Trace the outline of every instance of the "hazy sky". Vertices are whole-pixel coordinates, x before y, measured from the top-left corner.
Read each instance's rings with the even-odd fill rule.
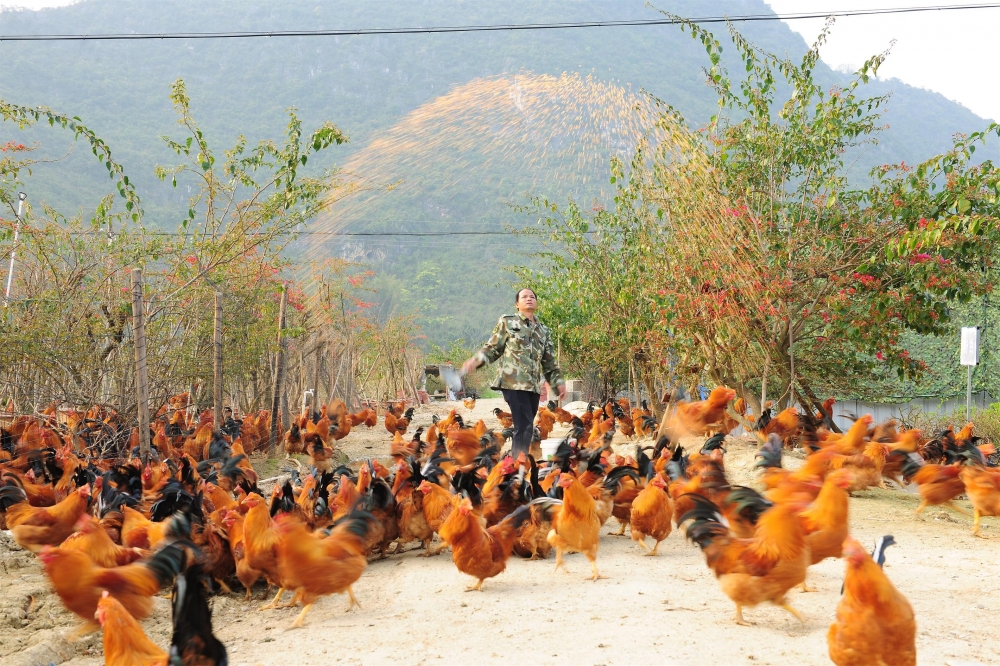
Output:
[[[1000,9],[974,9],[954,11],[940,11],[911,14],[839,18],[830,39],[821,52],[823,60],[835,68],[846,66],[853,69],[869,57],[888,48],[892,40],[897,40],[888,61],[880,71],[881,78],[897,78],[909,84],[935,91],[962,104],[985,118],[1000,119],[1000,88],[996,76],[997,54],[996,40],[1000,31]],[[958,4],[958,0],[766,0],[778,14],[788,13],[895,7],[931,6]],[[14,6],[36,9],[71,4],[75,0],[0,0],[0,8]],[[823,19],[787,21],[788,25],[811,43],[822,27]],[[710,13],[713,3],[705,0],[705,12]]]
[[[860,17],[844,17],[837,19],[829,40],[821,52],[822,59],[832,67],[848,66],[853,69],[872,55],[888,48],[892,40],[897,40],[888,59],[879,72],[880,78],[897,78],[906,83],[938,92],[986,118],[1000,120],[1000,87],[996,83],[997,39],[1000,28],[1000,9],[971,9]],[[928,6],[959,4],[958,0],[766,0],[777,14],[852,9]],[[823,25],[823,19],[786,21],[811,44]]]

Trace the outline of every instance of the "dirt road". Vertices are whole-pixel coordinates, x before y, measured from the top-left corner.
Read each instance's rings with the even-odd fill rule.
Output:
[[[428,559],[412,551],[371,564],[354,589],[362,608],[346,612],[347,597],[326,598],[316,603],[303,629],[287,630],[299,609],[257,612],[260,601],[244,604],[241,593],[213,599],[215,631],[229,649],[231,664],[509,664],[514,662],[537,664],[828,664],[825,635],[835,612],[844,570],[843,562],[828,560],[810,569],[809,580],[816,593],[791,592],[789,600],[805,617],[804,625],[783,610],[767,606],[744,610],[752,628],[734,625],[733,606],[720,590],[700,551],[676,531],[660,546],[660,558],[645,557],[628,537],[603,536],[597,564],[605,580],[584,580],[590,568],[581,554],[567,557],[569,573],[553,572],[554,559],[539,561],[510,560],[507,572],[486,582],[483,593],[462,591],[471,581],[456,570],[448,554]],[[1000,641],[992,627],[1000,609],[1000,520],[987,518],[986,540],[969,535],[971,520],[958,514],[933,511],[915,519],[916,497],[899,491],[872,490],[860,493],[851,502],[851,532],[864,543],[871,544],[878,535],[893,534],[898,544],[887,551],[886,572],[914,606],[918,625],[917,644],[920,664],[1000,663]],[[100,634],[70,646],[60,636],[77,623],[51,593],[35,559],[2,538],[0,560],[4,569],[0,600],[0,664],[100,664]],[[734,482],[752,480],[753,445],[730,442],[726,465]],[[373,429],[344,440],[351,457],[386,453],[388,436]],[[152,639],[163,647],[169,643],[169,607],[166,599],[158,599],[154,615],[143,625]],[[480,400],[475,415],[493,408]],[[618,530],[612,518],[603,532]],[[430,419],[426,410],[417,419]]]

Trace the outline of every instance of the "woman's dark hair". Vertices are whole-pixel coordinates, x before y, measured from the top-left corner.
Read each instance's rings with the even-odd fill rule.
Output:
[[[521,293],[526,290],[531,291],[533,296],[535,296],[537,302],[537,295],[532,288],[529,287],[519,288],[515,295],[515,306],[519,302]]]

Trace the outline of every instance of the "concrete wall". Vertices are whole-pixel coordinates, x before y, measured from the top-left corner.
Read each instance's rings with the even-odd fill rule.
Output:
[[[851,413],[856,416],[872,414],[875,424],[893,418],[899,418],[901,411],[904,415],[913,410],[919,410],[924,413],[931,412],[948,413],[958,410],[964,410],[966,403],[965,395],[945,400],[933,397],[917,398],[904,403],[872,403],[854,400],[838,401],[833,408],[835,422],[840,428],[846,430],[854,422],[843,414]],[[995,400],[985,392],[981,391],[973,394],[972,409],[987,407]]]

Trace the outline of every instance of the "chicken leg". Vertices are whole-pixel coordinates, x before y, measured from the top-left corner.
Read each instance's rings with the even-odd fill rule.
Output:
[[[349,604],[348,608],[346,612],[349,612],[352,608],[356,606],[361,611],[361,607],[354,594],[351,586],[348,586],[347,591],[349,598]]]
[[[278,608],[279,607],[278,603],[285,590],[282,586],[274,598],[270,603],[260,607],[258,610],[260,611]]]
[[[599,579],[606,578],[598,573],[596,562],[596,558],[589,558],[592,568],[593,574],[590,578],[590,580],[595,581]]]
[[[736,606],[736,612],[734,620],[737,625],[744,626],[753,626],[754,623],[744,620],[742,613],[742,605],[737,603]]]
[[[303,625],[304,619],[309,610],[312,608],[313,604],[311,603],[306,605],[290,627],[291,628],[299,628]]]
[[[963,508],[956,505],[951,501],[944,502],[944,504],[959,513],[966,516],[972,516],[969,512]]]
[[[800,623],[804,624],[804,619],[800,613],[795,609],[785,600],[784,602],[777,605],[790,613],[799,620]]]
[[[662,541],[656,541],[653,548],[645,555],[652,556],[658,556],[658,547],[661,542]],[[643,541],[643,545],[645,546],[645,542]]]
[[[558,571],[563,566],[564,571],[568,572],[563,565],[563,550],[557,547],[556,550],[556,565],[554,571]]]
[[[987,538],[982,535],[980,530],[980,526],[982,515],[979,509],[974,509],[974,522],[972,534],[977,537],[982,538]]]
[[[470,591],[478,591],[483,592],[482,587],[484,580],[480,578],[477,583],[474,585],[468,587],[463,590],[467,592]]]

